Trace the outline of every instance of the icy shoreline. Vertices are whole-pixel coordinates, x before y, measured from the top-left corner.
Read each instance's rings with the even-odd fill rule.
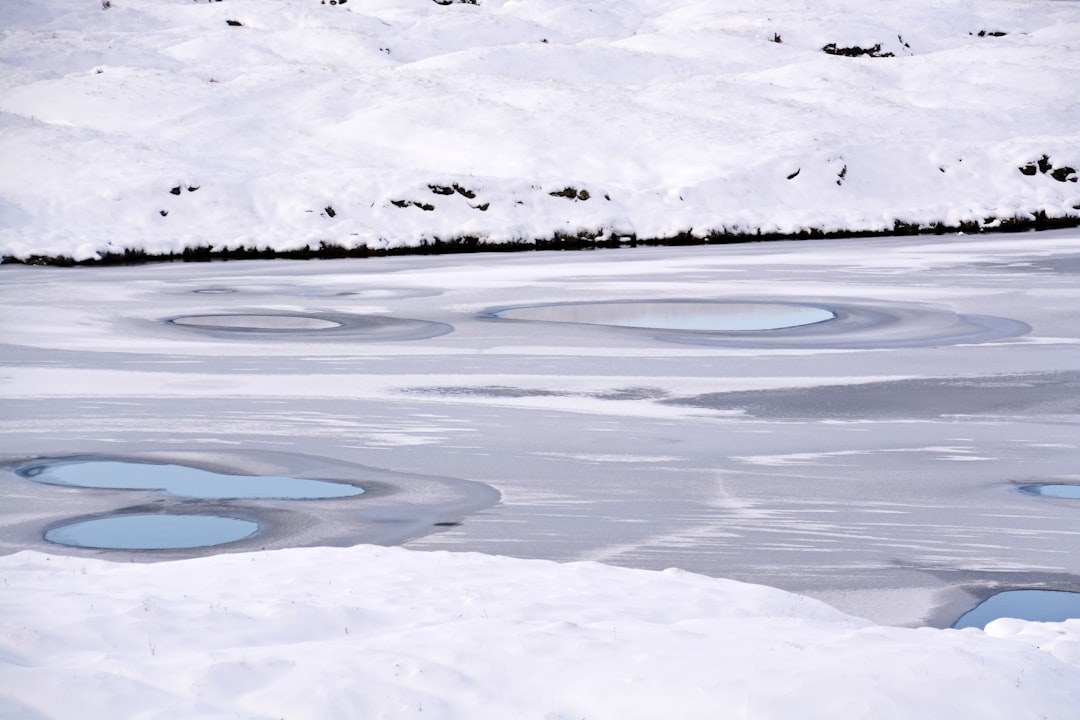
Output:
[[[1014,217],[1006,221],[985,225],[969,224],[952,227],[941,225],[904,227],[899,225],[891,232],[867,230],[835,231],[803,230],[793,234],[767,234],[713,233],[703,236],[686,231],[667,238],[642,239],[601,235],[597,233],[500,243],[490,243],[474,237],[455,238],[450,240],[421,238],[420,244],[377,249],[363,245],[352,247],[325,244],[296,250],[277,250],[272,248],[242,247],[229,249],[201,246],[164,254],[151,254],[142,249],[106,253],[80,259],[65,255],[47,256],[32,254],[20,257],[6,256],[0,259],[0,263],[61,266],[126,265],[161,262],[201,262],[219,260],[257,260],[286,259],[291,260],[369,258],[408,255],[452,255],[469,253],[594,250],[645,247],[679,247],[699,245],[725,245],[770,242],[838,239],[1012,233],[1018,234],[1048,230],[1080,227],[1080,216],[1067,215],[1052,219],[1040,212],[1029,218]]]

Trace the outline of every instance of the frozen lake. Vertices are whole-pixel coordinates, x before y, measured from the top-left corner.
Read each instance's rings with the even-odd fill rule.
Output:
[[[88,268],[0,267],[2,370],[0,554],[23,549],[150,561],[215,552],[98,550],[49,544],[43,531],[79,518],[170,512],[180,507],[261,524],[258,535],[228,545],[229,550],[368,542],[663,569],[673,567],[793,590],[882,623],[947,626],[993,591],[1016,587],[1080,591],[1080,507],[1075,500],[1019,491],[1033,485],[1080,485],[1080,235],[1065,231],[1039,234],[878,239],[561,253],[488,254],[321,261],[257,261]],[[361,499],[183,499],[148,489],[93,489],[37,483],[14,472],[29,463],[62,458],[177,464],[220,473],[310,479],[364,487]],[[772,329],[687,327],[622,315],[571,320],[538,308],[655,309],[703,305],[816,310]]]

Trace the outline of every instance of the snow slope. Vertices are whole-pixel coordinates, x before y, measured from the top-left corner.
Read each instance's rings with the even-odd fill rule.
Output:
[[[999,620],[988,631],[887,628],[871,625],[799,595],[676,571],[646,572],[585,563],[559,564],[467,554],[420,553],[394,548],[288,549],[272,553],[227,555],[163,564],[126,564],[25,552],[0,558],[3,619],[0,712],[9,717],[469,718],[610,718],[614,719],[697,718],[912,718],[971,719],[1074,718],[1080,703],[1080,621],[1042,625]]]
[[[1080,113],[1074,81],[1080,69],[1080,5],[1072,0],[867,3],[848,0],[723,3],[687,0],[491,0],[443,5],[427,0],[350,0],[343,4],[306,0],[113,0],[106,10],[98,0],[4,0],[0,16],[0,257],[69,256],[79,260],[137,248],[156,255],[195,247],[293,250],[327,245],[384,249],[469,236],[491,243],[528,242],[561,234],[661,238],[683,233],[890,230],[896,224],[979,224],[1042,213],[1051,218],[1077,215],[1080,204]],[[856,58],[822,52],[830,46],[877,51]]]

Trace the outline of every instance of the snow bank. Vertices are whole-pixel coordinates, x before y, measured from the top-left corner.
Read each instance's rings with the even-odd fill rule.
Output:
[[[154,564],[126,564],[25,552],[1,558],[3,631],[0,642],[0,714],[15,717],[169,717],[560,718],[911,718],[1073,718],[1080,703],[1080,620],[1052,625],[999,620],[988,632],[877,627],[795,594],[677,571],[647,572],[586,563],[560,564],[469,554],[430,553],[362,546],[346,549],[297,549]]]
[[[529,242],[558,235],[655,238],[691,233],[889,230],[897,224],[981,224],[995,219],[1075,216],[1080,205],[1080,109],[1073,100],[1080,63],[1080,6],[1055,0],[882,4],[843,0],[725,4],[687,0],[485,0],[441,4],[426,0],[234,0],[210,3],[176,0],[64,0],[5,0],[0,9],[0,257],[65,256],[82,259],[134,249],[160,255],[190,248],[296,250],[326,246],[380,250],[466,237],[485,243]]]

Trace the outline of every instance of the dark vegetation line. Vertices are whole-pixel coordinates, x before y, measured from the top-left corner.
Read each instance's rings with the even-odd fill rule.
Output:
[[[411,255],[424,255],[551,250],[591,250],[604,248],[720,245],[759,242],[927,235],[1009,233],[1080,227],[1080,215],[1049,217],[1041,210],[1028,217],[1017,217],[987,221],[990,225],[970,221],[951,226],[940,222],[926,225],[896,221],[891,230],[862,231],[805,229],[795,233],[779,233],[712,231],[704,235],[696,235],[689,231],[662,238],[642,238],[632,235],[615,235],[597,231],[572,234],[556,233],[552,238],[494,243],[477,236],[426,239],[416,246],[386,248],[348,247],[323,241],[318,247],[284,251],[264,248],[242,248],[215,250],[210,246],[199,246],[176,253],[154,254],[132,249],[103,255],[99,258],[78,261],[66,256],[35,255],[24,258],[5,256],[0,261],[5,264],[45,265],[66,267],[81,266],[140,264],[158,262],[199,262],[253,259],[314,259],[359,258]]]

